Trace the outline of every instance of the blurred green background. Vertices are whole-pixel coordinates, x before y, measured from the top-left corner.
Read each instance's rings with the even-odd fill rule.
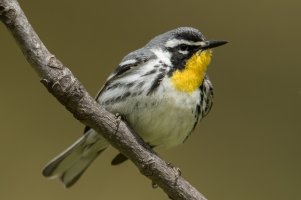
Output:
[[[301,2],[296,0],[214,1],[203,1],[199,0],[185,1],[158,0],[150,1],[131,0],[127,1],[62,1],[56,0],[46,1],[33,0],[20,2],[31,23],[48,48],[71,69],[91,94],[95,95],[109,74],[127,53],[142,46],[150,39],[156,35],[179,26],[192,26],[201,30],[208,39],[221,39],[230,41],[230,43],[214,51],[214,59],[208,71],[215,86],[215,103],[211,112],[185,144],[170,150],[160,150],[160,155],[181,169],[184,177],[205,195],[210,200],[272,200],[281,199],[294,200],[301,199],[301,126],[300,122],[301,104],[301,73],[300,48],[301,44],[300,11]],[[0,107],[0,158],[0,199],[44,200],[115,199],[168,199],[160,189],[152,190],[150,181],[140,174],[134,165],[129,162],[117,167],[111,167],[109,163],[117,151],[112,148],[105,152],[91,167],[77,184],[67,191],[57,180],[51,181],[42,177],[41,170],[44,165],[82,134],[83,125],[74,119],[70,113],[53,98],[39,82],[39,79],[24,58],[14,40],[2,23],[0,29],[0,56],[1,60],[0,85],[1,92]]]

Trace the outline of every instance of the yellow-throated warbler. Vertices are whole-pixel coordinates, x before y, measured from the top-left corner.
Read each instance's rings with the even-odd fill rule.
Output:
[[[217,47],[226,43],[225,41],[210,41],[205,39],[201,32],[196,29],[188,27],[181,27],[162,34],[154,38],[142,48],[128,54],[110,76],[96,97],[97,102],[111,112],[120,114],[141,137],[153,147],[162,146],[170,147],[183,143],[194,129],[199,121],[208,114],[212,106],[213,94],[213,88],[206,71],[211,59],[211,48]],[[90,128],[86,127],[83,136],[79,139],[71,146],[51,161],[43,170],[43,175],[47,177],[59,177],[66,187],[72,186],[79,178],[97,156],[107,148],[109,144],[101,135]],[[119,164],[127,159],[124,155],[119,154],[112,161],[113,165]]]

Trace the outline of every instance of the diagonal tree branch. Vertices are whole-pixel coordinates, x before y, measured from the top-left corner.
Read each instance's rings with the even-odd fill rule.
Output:
[[[173,199],[178,200],[186,199],[187,200],[205,200],[207,199],[185,180],[180,176],[163,160],[156,155],[151,148],[148,147],[142,139],[131,130],[127,124],[120,120],[100,106],[87,92],[83,86],[71,72],[68,68],[63,65],[54,55],[50,53],[31,26],[16,0],[0,0],[0,19],[12,34],[17,42],[27,60],[37,72],[41,79],[41,81],[52,95],[56,97],[59,101],[62,104],[73,114],[75,118],[99,132],[117,149],[131,160],[139,169],[142,174],[149,178],[164,190],[167,195]]]

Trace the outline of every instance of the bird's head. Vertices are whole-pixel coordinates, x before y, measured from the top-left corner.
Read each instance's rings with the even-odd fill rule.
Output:
[[[166,63],[170,65],[170,70],[168,74],[171,78],[172,82],[177,89],[184,92],[193,92],[199,87],[203,80],[205,76],[207,68],[210,63],[212,55],[211,49],[228,43],[226,41],[214,40],[207,40],[202,33],[198,30],[194,28],[188,27],[181,27],[176,29],[169,31],[156,37],[149,42],[146,47],[151,50]]]

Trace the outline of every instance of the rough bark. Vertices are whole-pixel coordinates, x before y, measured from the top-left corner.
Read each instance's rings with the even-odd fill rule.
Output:
[[[87,92],[83,86],[71,72],[68,68],[63,65],[54,55],[50,53],[31,26],[16,0],[0,0],[0,20],[3,22],[14,37],[27,60],[36,71],[41,78],[41,81],[52,95],[56,97],[76,118],[84,124],[91,127],[103,135],[110,143],[113,146],[130,159],[139,169],[142,174],[149,178],[160,187],[161,187],[170,198],[177,200],[183,199],[190,200],[206,200],[206,198],[185,180],[171,167],[163,160],[154,153],[152,149],[148,147],[142,139],[130,129],[128,125],[114,115],[108,112],[97,103]]]

